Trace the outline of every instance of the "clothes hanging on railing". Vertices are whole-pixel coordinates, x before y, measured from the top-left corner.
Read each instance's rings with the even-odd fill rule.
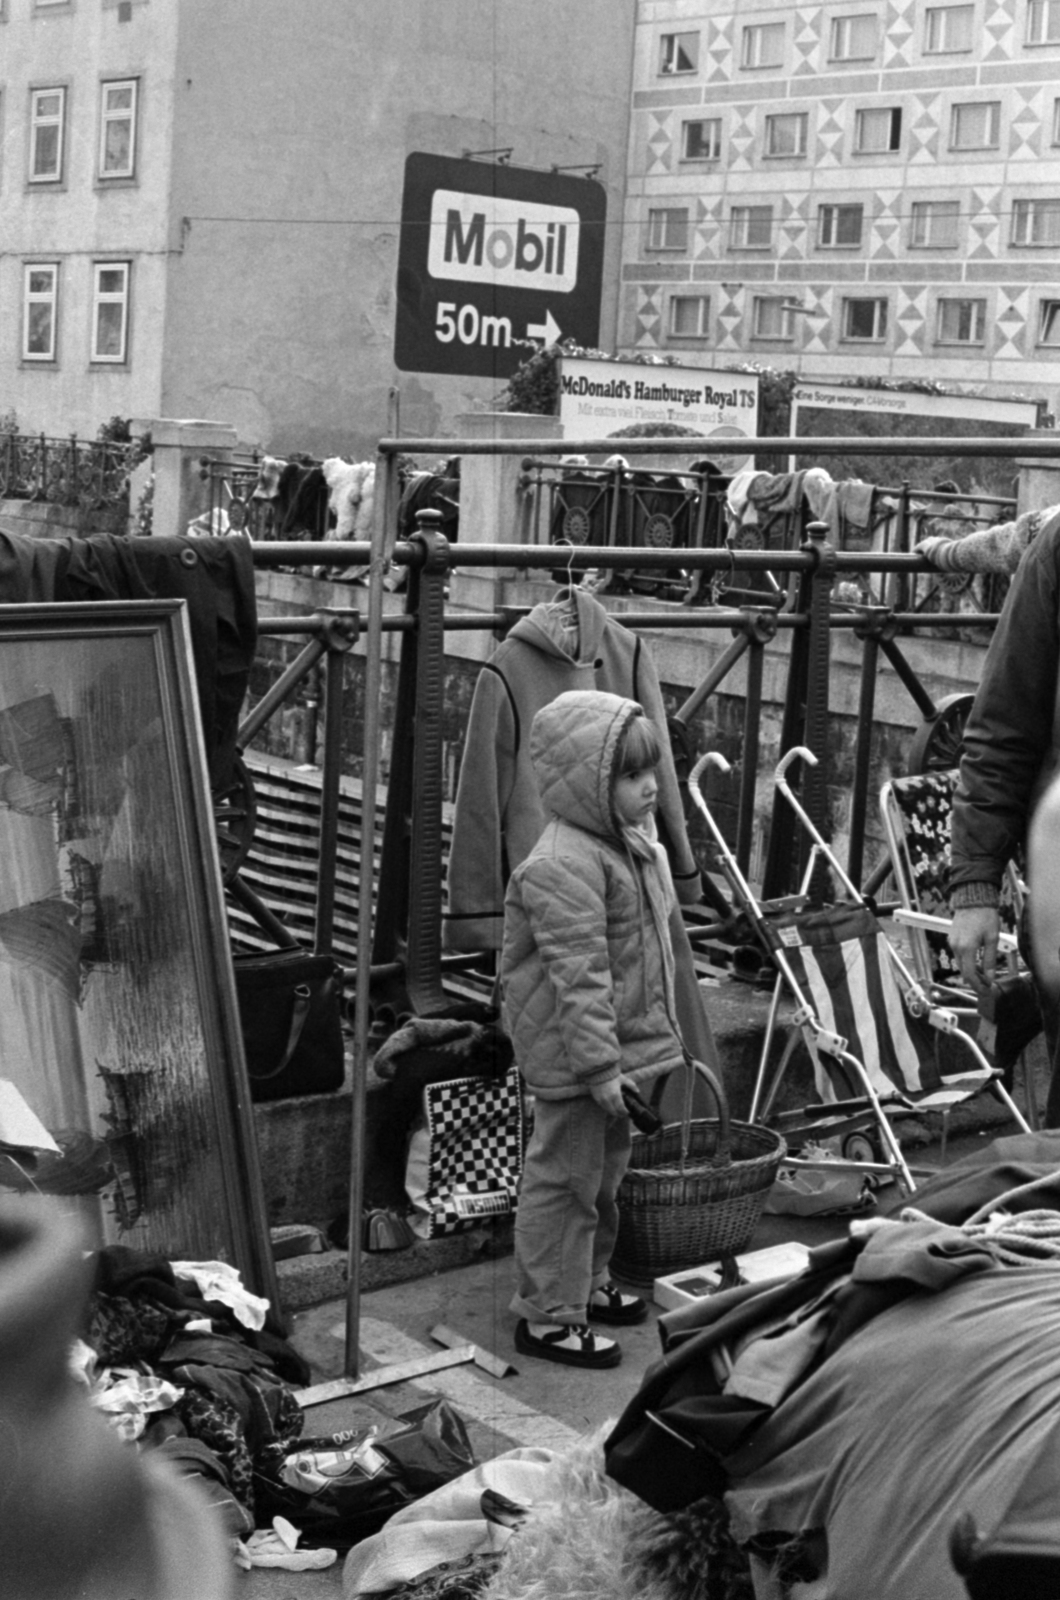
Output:
[[[701,891],[700,875],[689,845],[658,676],[651,656],[640,637],[613,618],[588,592],[575,588],[579,639],[574,653],[562,646],[566,622],[549,601],[541,603],[519,621],[480,672],[472,703],[457,794],[448,877],[449,905],[444,929],[447,948],[456,952],[501,948],[504,894],[508,876],[533,848],[547,820],[538,793],[529,755],[529,728],[536,712],[566,690],[596,688],[638,701],[657,727],[664,753],[659,770],[658,827],[669,857],[678,895],[683,903],[697,904]]]
[[[0,531],[0,603],[20,603],[182,599],[187,602],[196,681],[211,783],[214,793],[224,793],[232,786],[236,733],[257,642],[257,620],[252,545],[244,534],[217,538],[96,535],[85,538],[32,538]]]

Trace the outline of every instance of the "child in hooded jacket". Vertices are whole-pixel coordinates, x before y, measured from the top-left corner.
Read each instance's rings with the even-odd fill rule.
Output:
[[[515,1224],[517,1347],[522,1353],[581,1367],[611,1367],[622,1357],[618,1342],[595,1333],[589,1323],[633,1324],[649,1314],[644,1300],[619,1291],[608,1274],[618,1226],[617,1195],[631,1152],[631,1127],[622,1094],[623,1081],[641,1090],[682,1063],[684,1051],[674,1019],[673,958],[667,923],[675,898],[664,849],[653,839],[659,735],[635,702],[597,690],[566,692],[536,714],[531,729],[531,754],[548,821],[536,846],[511,875],[506,895],[501,974],[504,1019],[522,1077],[534,1097],[534,1124],[525,1159]]]

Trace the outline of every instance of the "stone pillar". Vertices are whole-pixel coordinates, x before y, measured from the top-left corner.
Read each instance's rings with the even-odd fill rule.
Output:
[[[466,455],[461,457],[459,543],[524,543],[532,539],[534,506],[519,485],[523,458],[521,454],[492,456]],[[457,416],[454,424],[458,438],[491,440],[538,439],[545,450],[564,437],[559,417],[536,414],[476,412]],[[455,610],[491,612],[506,603],[513,588],[525,588],[525,574],[509,568],[478,568],[453,571],[450,583],[450,600]],[[487,632],[459,632],[447,637],[446,653],[484,661],[496,647],[497,639]],[[519,603],[526,603],[526,596],[520,592]]]
[[[209,484],[201,475],[201,457],[230,460],[238,440],[235,428],[218,422],[195,420],[155,419],[146,425],[153,442],[154,491],[152,532],[157,535],[170,536],[185,532],[190,521],[209,509],[210,493]]]
[[[461,458],[459,540],[468,543],[525,543],[524,498],[518,482],[522,469],[520,455],[482,456],[474,455]],[[457,416],[454,424],[458,437],[487,440],[540,439],[544,447],[563,438],[563,429],[559,417],[534,414],[476,412]]]
[[[1017,495],[1017,514],[1060,504],[1060,457],[1051,460],[1037,459],[1017,460],[1015,464],[1018,472]],[[1036,430],[1027,434],[1027,439],[1033,439],[1037,436],[1053,441],[1060,437],[1054,430]]]

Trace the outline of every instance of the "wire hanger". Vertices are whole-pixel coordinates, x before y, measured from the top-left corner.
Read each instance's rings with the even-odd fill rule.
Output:
[[[565,536],[554,542],[569,546],[569,553],[566,571],[566,585],[549,604],[550,612],[573,624],[577,619],[577,608],[575,596],[575,584],[573,568],[576,547],[573,541]]]

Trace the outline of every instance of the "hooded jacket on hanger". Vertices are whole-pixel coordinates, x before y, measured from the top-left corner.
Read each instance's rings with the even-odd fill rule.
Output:
[[[678,898],[684,904],[697,904],[701,896],[701,878],[689,845],[658,676],[650,655],[639,636],[613,619],[591,593],[577,588],[569,592],[576,609],[576,625],[564,623],[553,602],[542,602],[518,622],[481,671],[473,697],[458,787],[448,873],[448,912],[444,929],[446,948],[458,952],[502,947],[504,893],[508,878],[537,842],[547,820],[530,759],[529,734],[534,715],[563,692],[593,688],[637,701],[657,727],[662,742],[657,823],[668,856]]]

